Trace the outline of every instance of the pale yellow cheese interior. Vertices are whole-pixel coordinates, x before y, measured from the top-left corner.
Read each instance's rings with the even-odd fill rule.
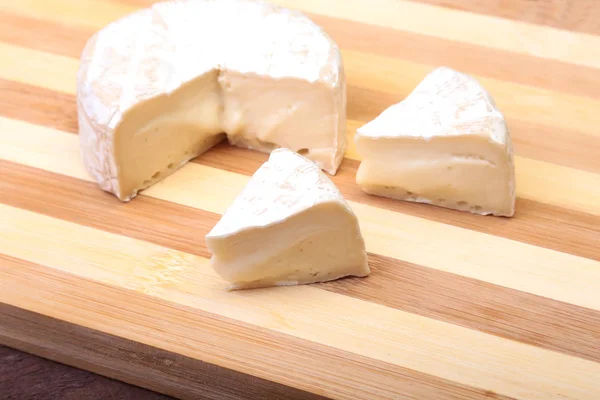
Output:
[[[356,179],[358,185],[368,193],[402,200],[421,202],[479,214],[512,215],[514,206],[513,194],[514,190],[510,155],[502,145],[490,142],[484,135],[470,135],[468,136],[445,136],[433,137],[428,140],[416,137],[376,139],[367,137],[358,137],[357,144],[366,157],[358,169]]]
[[[119,198],[132,197],[138,191],[146,188],[174,172],[186,162],[204,152],[225,138],[221,128],[221,111],[223,107],[217,77],[217,71],[212,71],[182,86],[170,95],[162,95],[136,105],[125,114],[115,133],[115,159],[118,166]]]
[[[340,138],[334,135],[338,132],[340,107],[336,103],[329,86],[324,83],[316,82],[312,84],[297,79],[287,78],[274,78],[230,71],[223,71],[219,78],[223,92],[224,108],[224,129],[228,136],[229,142],[235,145],[269,152],[278,147],[284,147],[304,155],[314,161],[323,165],[335,164],[334,159]]]
[[[364,245],[355,216],[337,202],[320,204],[280,222],[266,227],[249,228],[235,234],[219,237],[207,237],[207,244],[213,254],[211,261],[212,266],[219,275],[231,284],[230,289],[242,289],[315,283],[338,279],[345,276],[365,276],[369,274]]]
[[[334,133],[338,131],[339,118],[333,93],[325,84],[319,83],[312,84],[298,79],[276,79],[232,72],[219,72],[215,69],[183,85],[168,95],[164,94],[139,103],[126,112],[115,133],[114,149],[119,187],[118,197],[125,200],[135,197],[138,191],[145,189],[174,172],[188,161],[200,155],[227,137],[233,145],[269,152],[275,148],[286,147],[324,165],[333,165],[338,143]]]

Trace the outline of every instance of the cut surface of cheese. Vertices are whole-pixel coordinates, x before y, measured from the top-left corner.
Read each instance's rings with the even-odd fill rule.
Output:
[[[357,150],[363,157],[356,176],[356,182],[366,193],[409,201],[427,203],[443,207],[485,215],[514,216],[515,200],[515,184],[514,161],[511,139],[504,118],[489,93],[472,77],[445,67],[439,67],[427,75],[421,83],[402,101],[387,108],[376,118],[358,129],[355,138]]]
[[[244,189],[225,212],[220,220],[206,236],[206,244],[212,253],[211,264],[217,274],[230,283],[230,289],[241,289],[304,284],[328,281],[348,276],[364,277],[370,273],[364,242],[356,216],[337,188],[314,162],[288,149],[280,148],[271,152],[268,160],[253,175]]]
[[[265,152],[281,147],[301,152],[328,173],[335,175],[345,152],[346,84],[340,49],[323,30],[300,12],[258,1],[244,0],[177,0],[157,3],[111,23],[90,37],[83,50],[77,80],[77,103],[80,140],[84,164],[101,188],[114,194],[123,201],[129,201],[140,191],[171,174],[184,164],[226,138],[232,144]]]

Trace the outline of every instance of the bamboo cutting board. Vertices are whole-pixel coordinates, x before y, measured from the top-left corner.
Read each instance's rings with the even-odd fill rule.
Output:
[[[351,146],[335,182],[357,214],[369,250],[372,275],[365,279],[347,279],[324,284],[229,293],[210,268],[204,236],[268,155],[219,145],[126,205],[98,189],[81,165],[76,131],[75,77],[80,51],[93,32],[122,15],[149,4],[150,0],[0,0],[0,343],[178,397],[226,399],[544,399],[600,399],[600,5],[593,1],[475,1],[333,0],[273,1],[303,10],[329,33],[342,49],[348,80],[348,134],[395,102],[402,100],[434,66],[445,65],[473,75],[488,89],[507,118],[516,152],[517,208],[513,219],[486,217],[366,195],[353,183],[359,159]]]

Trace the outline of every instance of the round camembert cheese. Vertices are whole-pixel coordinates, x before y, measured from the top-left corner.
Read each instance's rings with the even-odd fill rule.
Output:
[[[283,147],[299,152],[330,174],[336,173],[346,148],[345,124],[346,102],[345,76],[339,48],[322,29],[301,13],[259,1],[239,0],[185,0],[158,3],[109,24],[90,38],[83,51],[77,79],[77,101],[80,141],[84,164],[101,188],[128,202],[140,191],[171,174],[191,159],[201,154],[226,138],[234,145],[266,152]]]

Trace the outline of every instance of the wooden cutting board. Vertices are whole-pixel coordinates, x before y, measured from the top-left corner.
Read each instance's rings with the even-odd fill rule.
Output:
[[[483,399],[600,399],[600,24],[600,6],[595,1],[495,2],[468,1],[336,0],[274,1],[303,10],[326,29],[342,48],[348,79],[348,134],[396,101],[402,100],[434,66],[445,65],[473,75],[488,89],[507,118],[516,151],[517,211],[512,219],[479,216],[365,195],[353,182],[359,158],[352,146],[339,173],[333,179],[358,215],[370,255],[372,275],[366,279],[347,279],[325,284],[228,293],[210,268],[204,237],[267,155],[222,145],[205,154],[127,205],[99,189],[82,167],[79,154],[74,91],[79,54],[87,38],[106,23],[151,2],[147,0],[1,0],[0,15],[0,343],[178,397],[245,399]],[[449,8],[434,3],[452,4],[478,13]]]

